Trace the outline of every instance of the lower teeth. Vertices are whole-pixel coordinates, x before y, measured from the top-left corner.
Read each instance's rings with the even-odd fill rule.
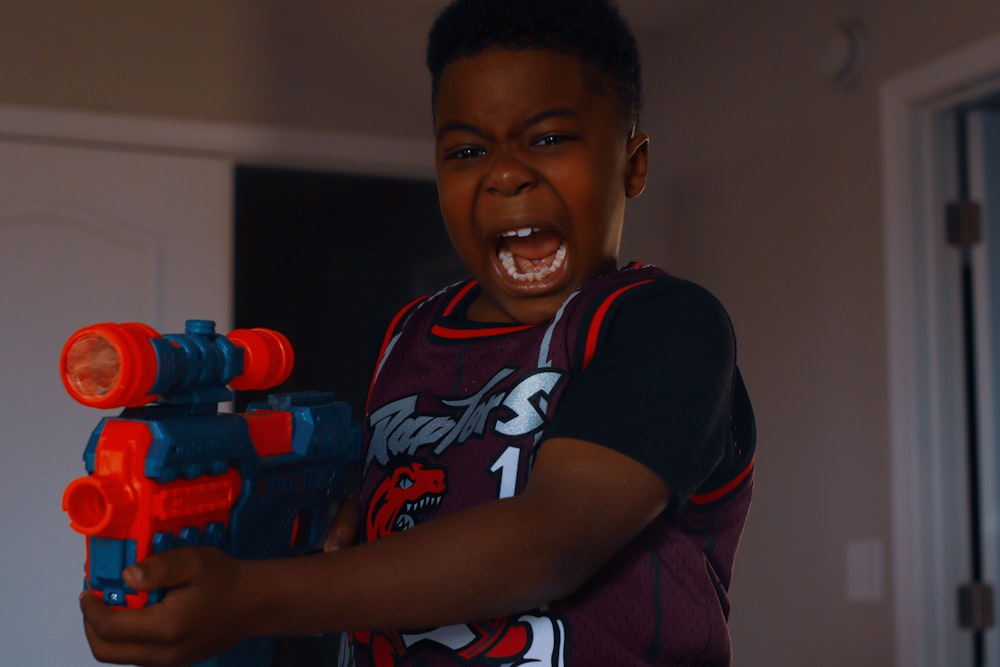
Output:
[[[549,266],[537,268],[527,273],[520,273],[517,268],[513,255],[509,250],[504,249],[500,251],[498,255],[502,264],[509,276],[518,281],[527,282],[532,282],[541,280],[559,269],[565,261],[566,251],[565,244],[562,244],[556,252],[551,264]],[[538,261],[532,262],[537,265]]]

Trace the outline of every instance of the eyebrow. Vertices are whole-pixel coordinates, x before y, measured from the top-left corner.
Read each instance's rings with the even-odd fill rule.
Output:
[[[556,108],[544,111],[528,118],[522,125],[522,129],[531,127],[531,126],[553,117],[560,117],[575,118],[579,116],[579,113],[569,108]],[[482,130],[476,126],[471,124],[455,121],[450,121],[442,124],[438,129],[435,136],[438,140],[445,134],[452,131],[468,132],[480,136],[485,136]]]

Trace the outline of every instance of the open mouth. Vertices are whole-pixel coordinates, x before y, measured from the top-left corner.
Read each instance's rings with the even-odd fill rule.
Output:
[[[523,227],[500,234],[497,255],[506,273],[515,281],[527,283],[540,281],[556,272],[563,266],[566,256],[566,245],[564,239],[556,233],[536,227]]]

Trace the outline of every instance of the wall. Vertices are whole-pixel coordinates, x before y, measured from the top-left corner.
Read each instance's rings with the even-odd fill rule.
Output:
[[[757,408],[761,434],[757,494],[736,574],[732,623],[738,667],[758,665],[886,667],[894,662],[890,571],[881,603],[849,603],[845,596],[845,546],[851,540],[878,540],[891,564],[884,280],[877,88],[884,81],[1000,30],[1000,3],[979,0],[742,0],[719,6],[678,26],[642,36],[648,89],[645,125],[653,138],[651,187],[633,206],[623,254],[659,263],[714,290],[728,306],[740,336],[740,359]],[[409,8],[387,13],[380,2],[282,4],[248,0],[135,3],[128,0],[50,0],[45,3],[3,3],[0,21],[0,102],[278,125],[335,132],[419,138],[427,137],[426,82],[418,55],[434,2],[403,3]],[[849,16],[862,19],[870,34],[869,66],[858,86],[846,91],[832,88],[820,75],[820,53],[831,28]],[[362,50],[325,33],[331,20],[352,32],[378,26]]]
[[[0,2],[0,102],[246,123],[389,136],[430,137],[429,80],[423,70],[424,31],[441,0],[347,2],[343,0],[303,0],[291,4],[266,0],[163,0],[147,2],[124,0],[48,0],[44,3]]]
[[[1000,30],[1000,4],[974,1],[914,0],[756,0],[732,3],[644,43],[649,94],[646,124],[654,138],[653,179],[627,247],[661,248],[655,260],[714,289],[728,306],[739,333],[741,363],[757,408],[760,434],[756,498],[736,573],[732,623],[737,665],[886,666],[894,661],[891,573],[887,568],[882,602],[848,603],[845,593],[845,549],[850,540],[879,540],[888,569],[892,561],[887,403],[887,353],[878,92],[881,82]],[[851,90],[838,90],[823,79],[819,62],[828,34],[839,21],[853,17],[865,23],[870,37],[869,63],[862,80]]]

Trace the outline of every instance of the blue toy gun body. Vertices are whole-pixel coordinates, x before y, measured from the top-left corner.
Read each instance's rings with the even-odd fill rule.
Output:
[[[271,395],[266,403],[254,403],[242,414],[218,413],[218,401],[233,397],[226,385],[242,389],[265,389],[285,381],[294,359],[286,338],[268,329],[238,330],[226,337],[214,334],[214,322],[190,320],[185,334],[161,336],[144,325],[94,325],[78,331],[64,346],[61,370],[65,388],[81,403],[95,407],[126,406],[119,416],[101,419],[83,452],[87,476],[71,481],[63,495],[63,509],[69,514],[71,527],[86,536],[85,588],[114,606],[142,607],[160,601],[165,591],[134,591],[121,580],[122,569],[155,553],[182,546],[215,546],[240,559],[282,558],[316,551],[325,533],[330,510],[345,490],[350,471],[360,458],[360,428],[352,421],[350,406],[321,391]],[[274,652],[270,638],[255,638],[203,663],[199,667],[267,667]]]

